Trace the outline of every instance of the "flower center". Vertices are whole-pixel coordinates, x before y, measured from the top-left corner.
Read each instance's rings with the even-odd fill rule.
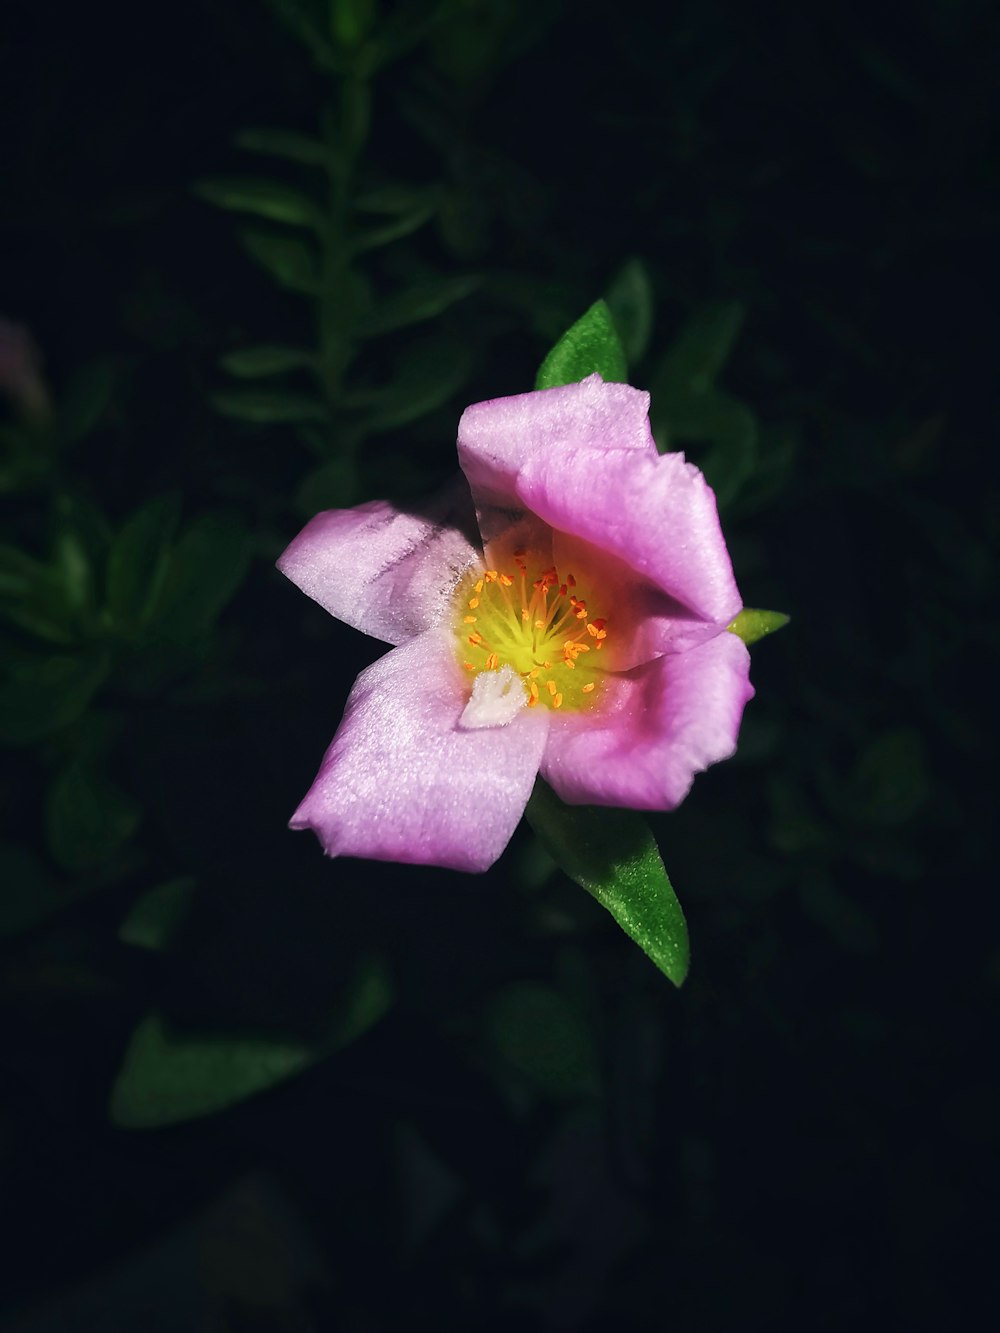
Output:
[[[527,706],[569,710],[589,709],[597,696],[607,662],[600,657],[608,638],[607,619],[593,615],[587,589],[581,589],[570,571],[562,577],[554,566],[544,567],[541,560],[522,550],[515,550],[508,569],[486,569],[465,579],[458,595],[456,632],[462,667],[474,677],[474,699],[485,698],[486,682],[479,683],[480,673],[502,673],[504,685],[496,684],[506,700],[517,677],[523,682]]]

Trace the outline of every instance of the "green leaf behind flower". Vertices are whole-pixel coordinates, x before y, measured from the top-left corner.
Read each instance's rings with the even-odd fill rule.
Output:
[[[525,816],[561,869],[599,902],[657,966],[677,987],[683,983],[689,967],[689,943],[685,918],[668,877],[651,831],[640,815],[632,811],[565,805],[543,781],[537,780]]]
[[[625,351],[606,302],[600,299],[592,305],[579,320],[566,331],[545,358],[537,374],[535,388],[544,389],[577,382],[596,372],[607,382],[626,382],[628,373]]]
[[[312,1040],[282,1035],[175,1029],[156,1011],[147,1015],[134,1030],[111,1095],[110,1112],[114,1123],[127,1129],[153,1128],[187,1121],[218,1112],[291,1077],[359,1038],[385,1014],[393,999],[391,980],[382,959],[374,954],[362,962],[350,980],[322,1039]]]
[[[784,627],[789,623],[790,617],[784,613],[745,607],[728,627],[729,632],[736,634],[748,646]]]

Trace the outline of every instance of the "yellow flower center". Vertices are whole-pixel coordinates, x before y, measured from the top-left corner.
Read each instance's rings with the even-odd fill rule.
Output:
[[[529,708],[541,704],[551,709],[578,710],[591,707],[598,695],[607,661],[600,656],[608,640],[607,619],[594,613],[588,589],[581,588],[570,571],[561,577],[554,566],[544,567],[542,560],[523,550],[514,550],[509,569],[486,569],[468,576],[458,593],[456,634],[462,667],[474,678],[485,672],[500,672],[512,681],[515,675],[523,681]]]

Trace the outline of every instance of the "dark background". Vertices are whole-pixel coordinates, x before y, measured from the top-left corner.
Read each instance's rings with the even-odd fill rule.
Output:
[[[390,1330],[421,1323],[438,1329],[841,1329],[867,1317],[910,1329],[963,1318],[991,1254],[977,1203],[986,1191],[998,1113],[989,1030],[1000,978],[991,860],[992,555],[997,537],[995,337],[985,290],[997,239],[996,17],[985,3],[914,3],[902,21],[864,6],[674,4],[647,18],[631,5],[421,2],[375,19],[370,40],[400,47],[373,79],[370,129],[356,138],[350,200],[390,185],[431,201],[425,223],[358,257],[350,283],[327,291],[322,337],[353,357],[317,389],[305,372],[238,382],[218,359],[253,344],[315,347],[316,304],[279,286],[240,248],[246,213],[212,207],[195,182],[255,173],[304,190],[329,210],[321,171],[233,147],[245,127],[334,128],[359,47],[329,39],[325,4],[212,1],[148,7],[11,6],[3,19],[0,315],[31,331],[46,381],[41,406],[9,368],[2,442],[0,889],[0,1197],[7,1227],[0,1292],[6,1330]],[[324,859],[311,838],[284,829],[337,723],[350,682],[380,647],[330,620],[273,572],[273,559],[316,507],[427,492],[452,470],[455,424],[466,403],[527,389],[551,341],[601,293],[646,292],[652,293],[652,337],[632,321],[633,383],[653,390],[653,425],[710,472],[746,604],[788,610],[792,626],[753,649],[755,687],[737,759],[698,779],[686,805],[654,826],[693,936],[693,971],[679,993],[522,832],[488,876]],[[414,317],[359,343],[362,321],[402,292]],[[670,375],[698,356],[719,361],[708,389]],[[342,228],[378,225],[406,211],[354,213]]]

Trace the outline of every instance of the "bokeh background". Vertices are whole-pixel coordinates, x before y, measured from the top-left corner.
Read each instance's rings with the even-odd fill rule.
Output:
[[[997,240],[997,16],[976,0],[917,0],[901,21],[885,7],[689,2],[655,7],[518,0],[180,0],[171,6],[8,6],[3,18],[0,244],[0,1197],[6,1228],[0,1271],[3,1333],[351,1330],[841,1329],[875,1317],[907,1330],[960,1320],[989,1261],[989,1231],[978,1223],[999,1111],[989,1034],[1000,978],[990,840],[997,625],[990,612],[998,518],[994,325],[985,291]],[[322,858],[315,841],[284,828],[338,722],[350,681],[381,647],[333,622],[273,571],[274,557],[315,510],[376,497],[419,498],[452,474],[456,421],[466,403],[527,389],[551,342],[601,294],[612,304],[661,446],[684,448],[714,482],[745,602],[791,612],[792,626],[753,649],[756,690],[736,759],[700,778],[684,806],[654,826],[693,936],[691,979],[678,993],[583,892],[561,877],[526,830],[486,877]]]

